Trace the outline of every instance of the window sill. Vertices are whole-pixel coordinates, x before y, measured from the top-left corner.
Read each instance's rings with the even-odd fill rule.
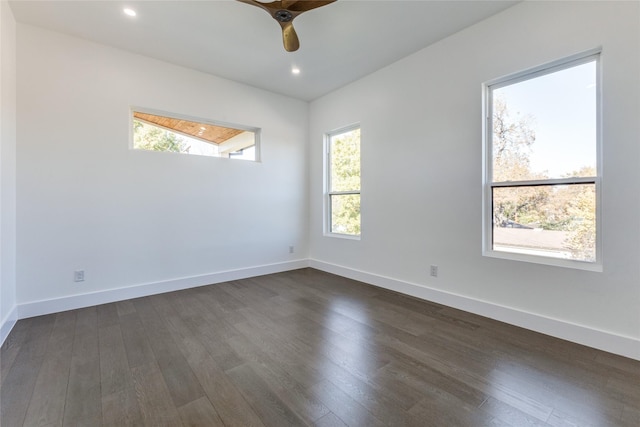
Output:
[[[327,232],[323,233],[324,237],[329,237],[343,239],[360,241],[362,236],[358,235],[352,235],[336,233],[325,233]]]
[[[541,256],[537,255],[532,255],[522,254],[504,251],[488,250],[483,251],[483,256],[487,257],[540,264],[559,267],[596,272],[603,272],[603,267],[601,262],[589,262]]]

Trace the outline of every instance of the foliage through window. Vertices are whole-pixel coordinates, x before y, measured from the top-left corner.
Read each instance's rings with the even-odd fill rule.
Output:
[[[257,160],[256,152],[257,142],[257,130],[241,129],[233,127],[219,125],[196,119],[188,119],[133,110],[132,114],[133,134],[133,148],[142,150],[171,152],[248,160]]]
[[[598,197],[600,182],[598,167],[598,147],[599,87],[598,80],[599,56],[597,53],[568,60],[506,78],[487,85],[487,133],[485,137],[486,161],[484,228],[485,251],[517,254],[516,259],[533,260],[535,256],[549,259],[581,261],[587,263],[599,263],[599,238]]]
[[[326,175],[327,179],[327,188],[326,197],[327,229],[329,233],[354,236],[360,236],[361,219],[360,214],[360,127],[351,127],[327,135],[326,147],[327,151]]]

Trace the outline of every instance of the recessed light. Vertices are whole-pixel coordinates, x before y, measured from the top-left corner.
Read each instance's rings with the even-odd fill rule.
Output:
[[[301,71],[300,68],[294,66],[291,70],[292,74],[296,75],[300,74]]]
[[[124,8],[123,11],[126,15],[133,17],[135,17],[137,15],[136,11],[130,8]]]

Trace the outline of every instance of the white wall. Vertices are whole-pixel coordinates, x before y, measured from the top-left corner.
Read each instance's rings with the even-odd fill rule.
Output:
[[[296,259],[307,259],[307,159],[308,104],[177,66],[23,24],[18,24],[18,57],[17,268],[19,313],[20,317],[232,278],[297,267]],[[129,150],[129,106],[141,107],[230,123],[261,128],[261,162]],[[85,270],[85,282],[73,282],[73,270]],[[296,252],[289,255],[289,245],[296,246]]]
[[[640,359],[640,222],[640,146],[640,78],[638,4],[607,2],[526,2],[444,40],[311,104],[310,114],[307,104],[176,66],[25,25],[18,25],[17,188],[17,303],[20,317],[305,265],[308,255],[313,266]],[[603,199],[604,273],[596,273],[481,257],[481,82],[599,46],[603,47],[604,93],[604,180]],[[128,150],[128,108],[132,105],[262,128],[262,163]],[[322,237],[322,133],[356,122],[363,124],[362,241]],[[2,223],[12,232],[11,176],[2,161]],[[2,67],[2,155],[6,156],[5,124],[6,74]],[[12,261],[2,234],[3,302],[5,294],[4,267]],[[73,283],[73,270],[86,271],[86,282]],[[439,265],[439,278],[428,277],[428,265]],[[3,13],[3,65],[6,19]],[[288,254],[289,245],[296,246],[296,254]]]
[[[312,103],[310,133],[310,254],[312,265],[369,282],[438,301],[554,335],[640,359],[640,191],[640,69],[639,4],[635,2],[526,2],[454,35],[419,52]],[[604,124],[603,128],[604,160],[602,229],[605,272],[600,273],[481,257],[482,146],[481,87],[483,82],[598,47],[602,46]],[[322,133],[356,122],[362,125],[362,238],[359,242],[322,236]],[[439,265],[439,278],[429,278],[429,264]]]
[[[17,320],[16,301],[16,25],[15,20],[7,2],[3,0],[0,4],[0,343],[2,343]]]

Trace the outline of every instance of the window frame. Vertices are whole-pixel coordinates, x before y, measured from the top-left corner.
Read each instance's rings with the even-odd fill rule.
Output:
[[[483,173],[482,226],[482,256],[511,260],[571,268],[599,272],[603,272],[602,251],[602,130],[602,48],[597,48],[561,59],[487,82],[482,85],[483,101]],[[564,70],[595,61],[596,83],[596,176],[592,177],[550,178],[552,179],[493,182],[493,90]],[[595,223],[596,235],[595,246],[596,258],[594,262],[496,250],[493,247],[493,188],[514,188],[521,187],[574,185],[576,184],[593,184],[595,188]]]
[[[194,122],[201,123],[207,125],[223,127],[254,133],[254,138],[255,156],[254,160],[244,160],[253,163],[262,163],[261,152],[261,128],[214,120],[199,117],[136,106],[129,106],[129,149],[133,151],[151,151],[149,150],[139,149],[134,147],[134,120],[140,120],[134,117],[135,112]],[[200,155],[189,153],[178,153],[166,151],[152,151],[158,153],[185,154],[208,158],[225,159],[230,160],[232,157],[214,156]],[[150,125],[163,129],[163,127],[155,124]],[[180,134],[174,130],[166,129],[171,132]]]
[[[323,235],[329,237],[334,237],[353,240],[361,240],[362,230],[362,219],[360,216],[360,234],[357,235],[332,232],[332,196],[347,195],[353,195],[357,194],[361,199],[362,182],[360,182],[360,190],[338,191],[331,191],[331,138],[358,129],[360,130],[360,149],[361,150],[362,129],[360,123],[354,123],[325,133],[324,138],[323,150],[324,154],[324,163],[323,167],[324,175],[324,206],[323,213],[324,217],[323,224]],[[362,155],[360,151],[360,156],[362,160]]]

